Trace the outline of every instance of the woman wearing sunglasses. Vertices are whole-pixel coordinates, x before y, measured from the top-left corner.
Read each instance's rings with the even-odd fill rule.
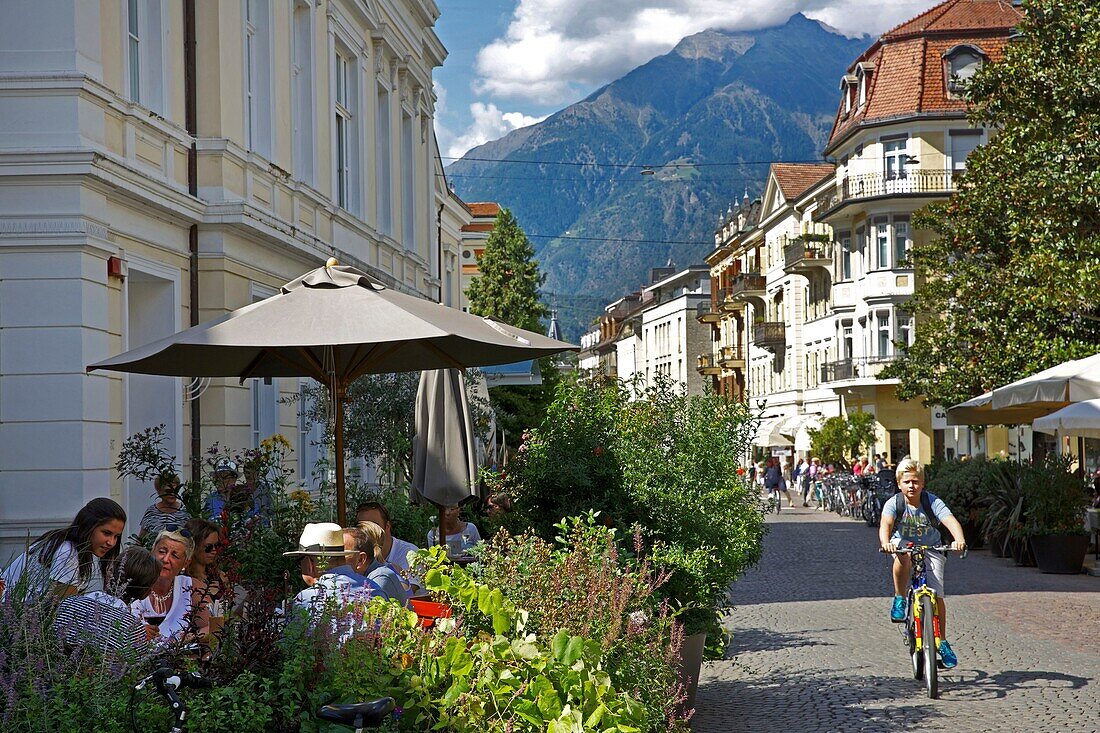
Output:
[[[193,606],[206,608],[211,616],[221,616],[222,601],[228,584],[223,572],[216,565],[218,556],[222,548],[220,527],[213,522],[199,518],[192,518],[185,524],[185,529],[189,531],[195,542],[195,549],[185,573],[192,579],[193,595]]]

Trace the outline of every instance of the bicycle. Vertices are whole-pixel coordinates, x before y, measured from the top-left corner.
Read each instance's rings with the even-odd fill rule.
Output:
[[[942,639],[941,620],[938,614],[938,597],[935,591],[926,584],[925,556],[928,551],[953,552],[951,545],[921,546],[911,545],[897,549],[894,554],[907,554],[911,555],[910,572],[910,586],[907,596],[906,618],[902,628],[903,640],[910,654],[914,679],[924,680],[927,694],[932,699],[939,697],[937,651]],[[960,557],[966,557],[967,550],[963,550]]]
[[[150,684],[167,701],[174,718],[169,733],[185,733],[187,708],[177,692],[184,687],[199,688],[213,688],[213,682],[197,673],[186,671],[176,671],[166,664],[161,666],[137,683],[133,690],[130,702],[131,721],[135,733],[140,733],[135,716],[133,694],[144,689]],[[369,728],[379,728],[395,709],[394,698],[385,697],[374,701],[350,704],[325,705],[317,712],[318,718],[352,728],[360,733]]]

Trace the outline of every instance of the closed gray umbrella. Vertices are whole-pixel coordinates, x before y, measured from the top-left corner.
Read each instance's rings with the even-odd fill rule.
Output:
[[[420,502],[429,502],[440,507],[440,544],[445,543],[445,534],[442,528],[442,507],[460,504],[474,494],[477,476],[477,463],[472,420],[467,399],[462,372],[455,369],[422,371],[416,399],[414,412],[415,432],[413,455],[413,498]]]
[[[172,336],[86,367],[88,371],[99,369],[170,376],[255,378],[309,376],[329,387],[334,404],[337,493],[337,511],[344,518],[343,402],[348,384],[364,374],[494,365],[547,356],[576,346],[389,289],[360,270],[331,263],[284,285],[278,294]]]

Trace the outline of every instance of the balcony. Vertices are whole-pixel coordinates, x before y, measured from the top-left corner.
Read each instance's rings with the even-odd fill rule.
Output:
[[[787,272],[807,274],[817,268],[830,268],[833,260],[833,245],[826,235],[804,235],[794,239],[786,247],[784,251],[784,268]]]
[[[699,323],[708,324],[715,324],[720,321],[721,315],[710,302],[704,302],[697,303],[696,310],[696,318]],[[720,303],[720,300],[715,301]]]
[[[753,325],[753,339],[757,346],[774,352],[784,347],[785,343],[785,322],[760,322]]]
[[[725,346],[721,347],[718,355],[718,359],[720,366],[726,369],[740,368],[744,367],[745,358],[741,345],[735,346]]]
[[[884,367],[898,358],[895,354],[888,356],[863,357],[825,363],[820,368],[820,383],[847,381],[861,379],[875,380]]]
[[[716,376],[721,374],[721,369],[718,365],[714,354],[702,354],[697,357],[697,371],[703,375],[711,375]]]
[[[763,297],[766,285],[766,278],[757,272],[749,272],[736,275],[730,284],[727,299],[729,301],[742,301],[750,297]]]
[[[828,216],[852,202],[866,200],[894,197],[946,197],[956,189],[952,173],[948,171],[908,170],[899,175],[879,173],[845,177],[837,187],[822,194],[816,200],[816,212],[813,218],[820,220]]]

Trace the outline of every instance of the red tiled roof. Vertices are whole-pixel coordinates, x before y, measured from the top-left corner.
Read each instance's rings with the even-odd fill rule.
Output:
[[[973,45],[992,61],[1001,60],[1010,31],[1022,17],[1021,11],[1006,0],[949,0],[885,33],[851,65],[850,72],[854,74],[861,64],[873,64],[866,90],[866,103],[858,107],[858,87],[845,92],[852,96],[851,111],[846,115],[842,96],[826,152],[830,151],[863,123],[904,117],[917,114],[960,113],[966,110],[965,100],[951,98],[947,93],[943,55],[958,45]]]
[[[775,177],[780,190],[787,201],[791,202],[795,200],[807,190],[825,178],[834,174],[836,168],[832,163],[809,164],[774,163],[771,167],[771,172]]]
[[[498,203],[494,202],[472,202],[467,204],[474,216],[481,217],[494,217],[498,215],[500,211],[500,207]]]

